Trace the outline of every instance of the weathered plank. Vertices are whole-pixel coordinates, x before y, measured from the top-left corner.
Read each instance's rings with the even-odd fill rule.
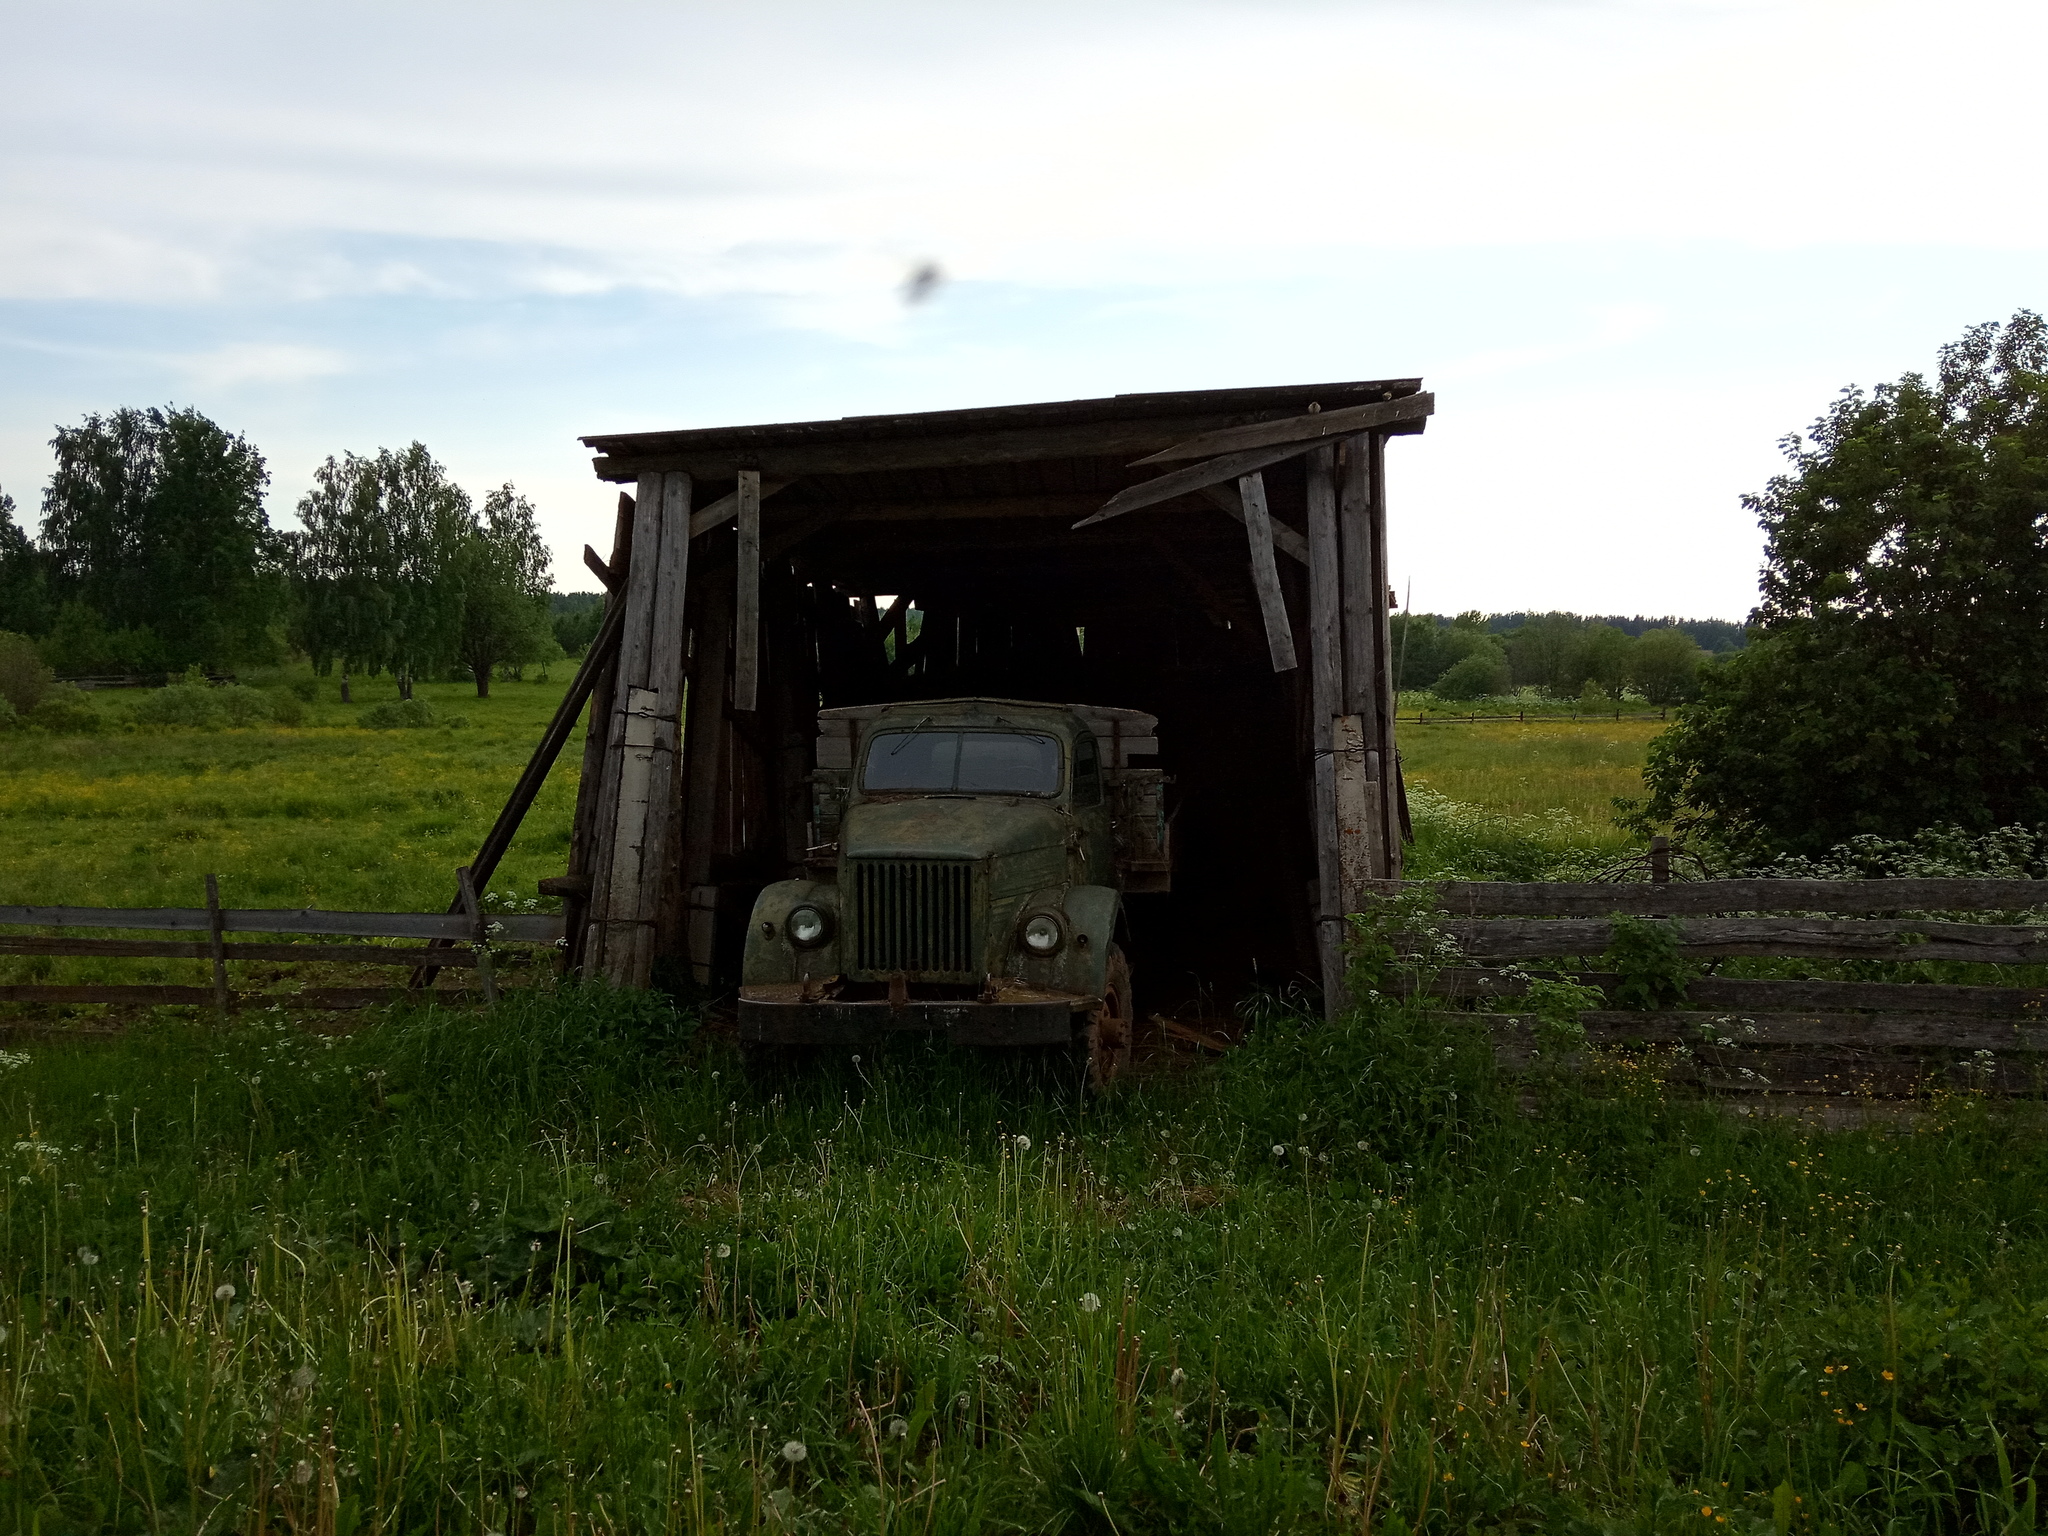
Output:
[[[1591,1044],[1645,1042],[1720,1049],[1801,1046],[1964,1052],[1983,1050],[2038,1053],[2048,1049],[2048,1020],[1998,1022],[1980,1016],[1934,1013],[1773,1012],[1588,1010],[1577,1017]],[[1525,1015],[1494,1015],[1494,1029],[1541,1029]]]
[[[1316,932],[1326,1017],[1335,1018],[1345,1006],[1342,885],[1332,748],[1341,692],[1342,645],[1333,448],[1323,447],[1308,455],[1306,467],[1306,502],[1309,560],[1309,642],[1310,652],[1313,839],[1317,858]]]
[[[1275,547],[1304,565],[1310,562],[1308,541],[1286,524],[1276,519],[1269,519]],[[1241,523],[1246,522],[1243,502],[1234,485],[1221,484],[1203,487],[1197,494]]]
[[[760,649],[761,483],[758,471],[742,470],[738,476],[736,523],[737,531],[735,633],[733,708],[754,713],[757,706]]]
[[[474,956],[464,950],[311,943],[265,944],[224,942],[222,958],[232,961],[410,966],[422,963],[461,968],[475,966]],[[159,958],[208,959],[211,950],[207,941],[101,939],[97,938],[0,936],[0,956],[31,955],[112,958]]]
[[[609,592],[615,587],[616,579],[611,569],[587,542],[583,549],[582,557],[585,565],[598,579],[603,587]]]
[[[1238,478],[1237,487],[1244,508],[1253,583],[1259,602],[1273,669],[1276,673],[1293,670],[1297,665],[1293,635],[1274,556],[1271,522],[1262,475],[1255,472]]]
[[[1610,914],[1679,916],[1753,912],[1882,913],[1917,911],[2023,911],[2048,906],[2048,880],[1946,879],[1738,880],[1682,882],[1659,886],[1644,883],[1375,882],[1369,894],[1387,896],[1427,891],[1442,910],[1462,916],[1605,916]]]
[[[216,1000],[212,987],[161,985],[50,985],[0,985],[0,1003],[36,1004],[102,1004],[215,1006]]]
[[[1816,918],[1705,918],[1680,924],[1680,951],[1691,956],[1766,956],[1826,959],[1949,960],[1999,964],[2048,964],[2048,926],[1983,925],[1916,919],[1835,920]],[[1449,920],[1443,928],[1473,960],[1502,960],[1602,953],[1609,945],[1612,925],[1605,920],[1566,919],[1549,920]]]
[[[1072,525],[1078,529],[1214,485],[1232,481],[1309,452],[1315,444],[1292,444],[1227,455],[1166,474],[1119,492],[1094,513]]]
[[[1331,763],[1336,816],[1340,911],[1347,912],[1359,909],[1358,892],[1379,866],[1384,853],[1379,843],[1379,820],[1374,802],[1379,786],[1368,778],[1368,755],[1363,723],[1357,714],[1344,714],[1333,718]]]
[[[1880,1010],[1897,1013],[1923,1012],[1978,1019],[2026,1020],[2048,1018],[2048,988],[1919,983],[1821,981],[1697,976],[1687,985],[1686,1002],[1691,1007],[1751,1011]],[[1526,992],[1524,980],[1495,971],[1455,967],[1436,974],[1427,989],[1431,994],[1451,998],[1513,998]],[[1615,973],[1522,972],[1542,979],[1565,979],[1606,992],[1622,979]]]
[[[1132,462],[1132,467],[1197,458],[1276,445],[1327,440],[1397,423],[1424,419],[1434,413],[1434,394],[1425,392],[1390,401],[1377,402],[1216,430],[1197,436]]]
[[[734,492],[729,492],[690,514],[688,524],[690,538],[695,537],[736,517],[742,502],[742,489],[737,486]],[[754,504],[757,512],[760,502],[794,483],[796,477],[763,478],[759,470],[740,470],[739,475],[743,488],[747,476],[752,475],[755,494]]]
[[[224,931],[391,938],[468,940],[471,925],[460,914],[344,912],[314,909],[290,910],[223,909]],[[0,906],[0,926],[189,932],[204,934],[210,929],[207,909],[113,909],[82,907]],[[555,914],[493,917],[502,931],[494,936],[498,941],[552,944],[562,936],[561,918]]]
[[[1997,1095],[2039,1094],[2048,1088],[2048,1066],[2029,1056],[1995,1056],[1988,1062],[1911,1053],[1801,1047],[1762,1051],[1714,1050],[1691,1051],[1686,1059],[1665,1064],[1659,1074],[1666,1083],[1717,1094],[1796,1094],[1835,1097],[1908,1097],[1935,1087],[1966,1088]],[[1539,1049],[1532,1041],[1507,1039],[1495,1043],[1494,1060],[1504,1071],[1517,1072],[1540,1066],[1577,1072],[1588,1064],[1583,1053]]]

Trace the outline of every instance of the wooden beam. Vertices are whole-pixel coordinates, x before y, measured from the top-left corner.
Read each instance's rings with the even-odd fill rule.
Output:
[[[1375,800],[1379,785],[1369,778],[1364,724],[1358,714],[1345,714],[1334,718],[1331,760],[1333,770],[1339,859],[1340,911],[1349,914],[1363,909],[1364,895],[1380,863],[1379,822]]]
[[[1373,753],[1379,761],[1382,871],[1389,878],[1400,878],[1404,853],[1403,809],[1405,792],[1401,785],[1393,719],[1396,699],[1390,620],[1393,596],[1389,566],[1384,431],[1373,431],[1362,438],[1369,459],[1368,533],[1370,554],[1372,670],[1376,717],[1366,721]]]
[[[694,538],[736,517],[741,503],[741,491],[737,488],[691,514],[689,527],[690,537]],[[760,501],[772,496],[793,483],[797,477],[776,477],[763,479],[759,470],[741,470],[739,476],[753,475],[757,510]]]
[[[1324,445],[1307,457],[1306,494],[1308,537],[1312,779],[1312,836],[1317,858],[1318,883],[1315,919],[1326,1018],[1333,1018],[1346,1006],[1344,953],[1345,925],[1335,791],[1334,727],[1341,695],[1342,641],[1333,448]]]
[[[736,519],[737,531],[734,686],[733,709],[752,713],[757,707],[760,647],[761,479],[757,470],[741,470],[738,478]]]
[[[1460,916],[1604,916],[1616,912],[1638,915],[1682,916],[1753,912],[1890,913],[1921,911],[2025,911],[2048,905],[2048,883],[2032,879],[1934,878],[1821,880],[1775,879],[1680,881],[1671,884],[1583,882],[1476,882],[1376,881],[1368,894],[1379,896],[1426,892],[1443,911]]]
[[[1422,393],[1390,401],[1378,402],[1207,432],[1133,462],[1133,467],[1298,442],[1323,441],[1394,423],[1427,419],[1434,411],[1434,394]]]
[[[1073,524],[1077,529],[1213,485],[1237,479],[1308,452],[1315,445],[1303,443],[1257,449],[1224,456],[1166,474],[1119,492],[1092,515]]]
[[[1270,522],[1274,546],[1304,565],[1310,563],[1308,541],[1286,524],[1274,519]],[[1202,488],[1197,494],[1241,523],[1245,521],[1243,502],[1234,485],[1215,485]]]
[[[1277,573],[1271,523],[1262,475],[1255,471],[1239,478],[1237,488],[1244,508],[1253,583],[1258,596],[1274,672],[1293,671],[1297,663],[1292,631]]]
[[[1368,822],[1367,865],[1358,872],[1368,879],[1387,876],[1385,801],[1389,771],[1380,754],[1377,625],[1386,594],[1375,583],[1370,476],[1370,433],[1348,438],[1339,449],[1337,471],[1337,516],[1340,551],[1340,603],[1343,638],[1343,664],[1340,713],[1359,722],[1355,766],[1372,812]],[[1346,890],[1346,911],[1357,910],[1357,892]]]
[[[593,573],[608,592],[615,588],[616,582],[612,570],[590,545],[585,544],[582,557],[584,564]]]

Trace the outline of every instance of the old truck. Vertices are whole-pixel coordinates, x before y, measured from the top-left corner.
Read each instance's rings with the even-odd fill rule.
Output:
[[[1154,717],[1139,711],[989,698],[956,698],[821,710],[810,857],[803,876],[766,887],[752,908],[738,1006],[741,1039],[754,1044],[852,1044],[898,1030],[936,1031],[957,1044],[1071,1047],[1096,1088],[1108,1087],[1130,1064],[1136,1017],[1123,939],[1125,895],[1169,890],[1171,863],[1164,795]]]

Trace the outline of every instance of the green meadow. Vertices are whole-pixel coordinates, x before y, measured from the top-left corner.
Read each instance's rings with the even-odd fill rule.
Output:
[[[1083,1099],[1064,1062],[950,1052],[915,1042],[764,1067],[664,998],[534,987],[487,1011],[374,1010],[339,1028],[269,1011],[220,1025],[165,1010],[95,1043],[42,1036],[0,1054],[0,1525],[25,1532],[934,1532],[1649,1532],[2033,1532],[2048,1423],[2048,1148],[2037,1116],[1963,1093],[1928,1101],[1914,1120],[1824,1133],[1801,1119],[1741,1118],[1664,1093],[1655,1059],[1613,1058],[1587,1079],[1499,1082],[1476,1034],[1388,1001],[1381,972],[1382,994],[1334,1026],[1254,998],[1248,1044],[1220,1060],[1171,1058],[1108,1101]],[[6,899],[186,904],[209,868],[236,902],[440,907],[560,690],[502,683],[488,702],[428,689],[466,728],[367,733],[329,698],[296,730],[4,738],[0,799],[11,855]],[[1648,739],[1633,725],[1417,728],[1404,736],[1419,841],[1411,862],[1439,873],[1569,869],[1627,851],[1604,819]],[[566,763],[499,883],[511,892],[560,867],[572,783]]]

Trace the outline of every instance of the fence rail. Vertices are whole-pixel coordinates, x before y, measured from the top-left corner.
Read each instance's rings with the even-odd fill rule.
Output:
[[[1809,962],[1953,962],[2001,967],[2048,965],[2048,924],[2008,920],[2048,910],[2048,880],[1915,879],[1830,881],[1751,880],[1632,884],[1375,882],[1380,897],[1419,893],[1438,914],[1437,931],[1455,941],[1463,962],[1425,976],[1420,985],[1450,1008],[1486,1008],[1498,1062],[1511,1070],[1585,1059],[1570,1037],[1576,1029],[1586,1046],[1657,1046],[1678,1051],[1673,1077],[1713,1091],[1898,1095],[1940,1084],[2011,1094],[2048,1092],[2048,987],[1957,981],[1806,979],[1680,974],[1663,978],[1676,994],[1670,1007],[1640,1010],[1615,1006],[1629,976],[1620,970],[1576,970],[1589,957],[1616,955],[1614,918],[1650,919],[1668,926],[1672,960],[1687,971],[1743,957]],[[1560,1021],[1517,1010],[1535,981],[1567,979],[1600,993],[1605,1004]],[[1955,921],[1955,913],[1987,913],[1987,921]],[[1842,917],[1842,913],[1940,915]]]
[[[104,908],[69,906],[0,906],[0,928],[67,929],[69,933],[0,933],[0,957],[183,958],[212,962],[211,987],[158,984],[0,984],[0,1004],[211,1005],[222,1011],[264,1003],[323,1009],[359,1008],[419,994],[432,979],[427,967],[474,970],[487,1000],[497,995],[491,950],[500,945],[557,946],[567,930],[562,915],[492,914],[481,910],[466,869],[457,873],[463,911],[451,914],[224,908],[218,904],[216,877],[207,876],[208,906],[195,908]],[[287,995],[233,991],[227,982],[229,962],[313,963],[403,967],[415,971],[415,984],[408,987],[302,987]],[[372,944],[229,942],[228,933],[430,941],[426,948]],[[109,931],[193,934],[193,939],[132,939],[95,936]]]

